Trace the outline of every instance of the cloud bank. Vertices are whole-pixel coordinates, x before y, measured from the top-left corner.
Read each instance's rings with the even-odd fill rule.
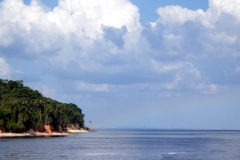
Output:
[[[240,0],[210,0],[208,11],[192,10],[178,6],[167,6],[156,9],[159,17],[156,21],[143,25],[139,22],[140,16],[138,8],[128,0],[103,0],[99,1],[91,0],[59,0],[58,6],[51,10],[36,0],[32,0],[29,6],[24,4],[22,0],[5,0],[0,3],[0,53],[2,57],[0,61],[1,71],[0,76],[8,78],[12,73],[11,68],[4,60],[13,58],[38,62],[45,74],[55,77],[62,86],[64,90],[70,93],[83,93],[92,94],[101,92],[118,94],[120,92],[126,93],[130,91],[157,91],[161,96],[168,92],[167,96],[176,95],[170,92],[186,91],[202,94],[217,94],[227,90],[234,85],[239,86],[240,80],[240,33],[239,29],[240,23]]]

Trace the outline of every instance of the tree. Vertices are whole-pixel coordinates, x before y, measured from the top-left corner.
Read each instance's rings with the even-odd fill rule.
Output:
[[[53,126],[54,130],[59,131],[66,129],[67,125],[72,124],[82,127],[84,127],[84,114],[82,114],[82,110],[72,103],[68,104],[58,102],[49,98],[44,97],[39,91],[32,89],[23,85],[23,81],[19,81],[5,80],[0,79],[0,129],[4,129],[8,132],[23,132],[28,130],[33,129],[37,131],[43,131],[43,127],[45,124]]]

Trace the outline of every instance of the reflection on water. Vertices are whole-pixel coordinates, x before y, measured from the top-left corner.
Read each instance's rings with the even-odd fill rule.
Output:
[[[102,130],[95,133],[87,133],[66,137],[44,138],[32,138],[0,139],[0,160],[13,160],[52,159],[111,159],[119,159],[138,160],[145,159],[182,160],[195,159],[204,160],[206,159],[211,160],[226,159],[237,160],[240,156],[240,131],[164,131],[142,130]]]

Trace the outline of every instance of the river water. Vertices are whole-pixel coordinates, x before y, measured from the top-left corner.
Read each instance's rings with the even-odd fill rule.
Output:
[[[174,131],[152,130],[99,130],[98,132],[90,133],[86,133],[65,137],[39,138],[0,138],[0,160],[38,160],[48,159],[52,160],[65,159],[73,160],[77,159],[84,160],[104,160],[106,159],[113,160],[117,159],[122,160],[196,160],[240,160],[240,131]]]

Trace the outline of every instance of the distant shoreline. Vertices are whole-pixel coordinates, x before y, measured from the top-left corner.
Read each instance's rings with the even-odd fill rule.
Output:
[[[26,138],[30,137],[28,138],[35,137],[63,137],[73,135],[79,133],[86,133],[90,132],[90,131],[82,129],[80,130],[69,130],[66,132],[61,133],[59,132],[55,132],[49,133],[43,132],[27,133],[0,133],[0,138]]]

